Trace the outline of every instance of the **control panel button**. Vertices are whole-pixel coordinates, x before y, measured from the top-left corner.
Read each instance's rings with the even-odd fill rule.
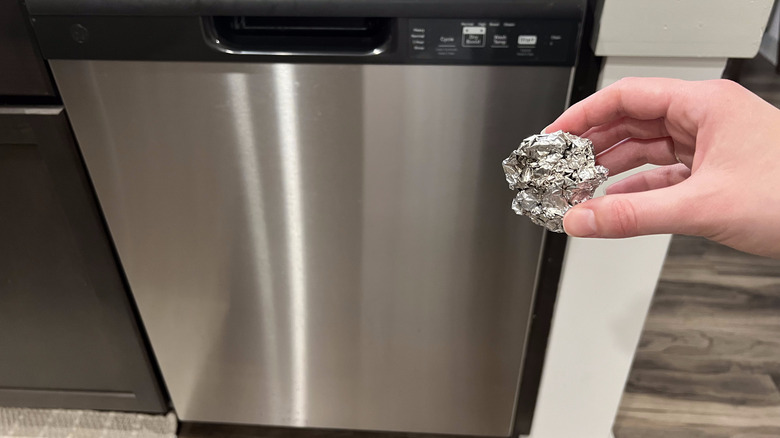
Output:
[[[519,35],[517,39],[517,45],[519,46],[528,47],[532,47],[536,45],[538,39],[536,35]]]
[[[578,23],[574,20],[549,20],[530,18],[499,19],[488,17],[461,17],[452,19],[409,19],[401,25],[406,34],[406,47],[404,51],[410,62],[441,64],[528,65],[571,65],[576,50]]]
[[[545,53],[552,59],[566,59],[569,53],[572,38],[568,35],[561,33],[550,33],[545,49]]]
[[[462,47],[485,47],[486,27],[482,26],[469,26],[467,27],[463,27],[462,34]]]
[[[411,29],[410,38],[411,48],[413,52],[421,52],[426,50],[426,44],[425,46],[426,38],[426,29],[423,27],[413,27]]]
[[[491,47],[496,48],[509,48],[509,39],[508,35],[504,34],[499,34],[497,33],[493,35]]]

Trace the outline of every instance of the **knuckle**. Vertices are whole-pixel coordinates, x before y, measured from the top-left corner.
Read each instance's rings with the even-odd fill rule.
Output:
[[[673,183],[677,183],[679,178],[679,172],[671,166],[665,166],[661,168],[661,177],[666,181]]]
[[[689,227],[690,229],[689,234],[699,235],[708,239],[721,242],[728,237],[742,220],[734,220],[738,215],[724,209],[719,209],[718,214],[702,215],[695,215]],[[698,206],[697,211],[707,211],[707,206]]]
[[[718,240],[723,235],[727,234],[733,227],[734,223],[740,223],[740,220],[736,220],[744,210],[735,202],[724,202],[724,199],[740,199],[741,194],[731,188],[718,190],[714,184],[703,184],[694,196],[685,201],[690,210],[698,213],[689,216],[690,226],[690,234],[696,234],[714,240]]]
[[[622,77],[616,81],[608,87],[614,90],[623,90],[632,88],[635,84],[638,78],[634,77]]]
[[[711,81],[716,92],[721,93],[735,93],[740,92],[745,89],[740,85],[732,80],[724,79],[719,79]]]
[[[640,147],[639,150],[639,156],[642,160],[642,164],[651,163],[653,163],[653,158],[654,153],[652,148],[644,147]]]
[[[621,140],[617,141],[619,142],[626,139],[631,138],[633,135],[632,131],[628,125],[630,124],[626,123],[622,123],[619,125],[618,132],[619,136]]]
[[[609,211],[610,211],[611,229],[619,236],[635,236],[638,232],[637,218],[635,209],[632,203],[625,199],[616,199],[611,203]]]
[[[677,184],[683,182],[691,176],[691,172],[689,168],[684,164],[679,164],[676,166],[665,166],[667,178],[673,184]]]

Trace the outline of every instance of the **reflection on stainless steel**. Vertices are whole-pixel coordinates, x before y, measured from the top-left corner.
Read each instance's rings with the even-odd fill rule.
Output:
[[[533,135],[523,140],[517,150],[502,162],[505,175],[511,189],[520,190],[512,203],[512,208],[517,214],[529,216],[534,224],[544,226],[553,232],[563,232],[563,216],[573,206],[592,198],[595,191],[607,178],[608,171],[604,166],[596,165],[593,146],[590,140],[571,134],[558,131],[553,133]]]
[[[562,67],[399,66],[83,61],[55,60],[51,64],[177,413],[183,420],[504,436],[509,435],[543,230],[529,224],[518,223],[506,207],[500,170],[496,166],[506,148],[525,132],[541,127],[562,110],[570,69]]]
[[[276,354],[280,350],[277,341],[276,318],[274,312],[263,312],[263,309],[272,309],[276,308],[273,293],[273,274],[269,257],[269,247],[268,224],[263,203],[258,146],[255,140],[257,136],[252,118],[250,98],[250,89],[247,76],[234,73],[225,74],[227,92],[234,98],[228,109],[234,122],[233,131],[247,134],[238,136],[234,141],[237,152],[242,191],[246,214],[255,225],[247,228],[248,237],[251,242],[248,260],[255,266],[253,286],[260,296],[260,304],[256,311],[263,314],[262,325],[262,332],[268,334],[268,349]],[[266,366],[269,379],[274,392],[279,392],[280,375],[278,361],[269,361]],[[278,415],[277,405],[267,407],[274,415]]]
[[[306,391],[308,387],[306,370],[307,354],[307,332],[308,310],[306,302],[306,269],[304,255],[304,236],[303,190],[300,144],[298,136],[300,128],[297,115],[300,108],[296,100],[296,79],[295,70],[290,64],[280,64],[273,67],[275,106],[278,119],[278,136],[277,143],[280,147],[282,173],[281,186],[285,201],[284,209],[285,213],[287,252],[287,271],[290,297],[289,318],[292,337],[292,351],[291,360],[292,374],[291,401],[295,425],[304,425],[303,420],[307,418]]]

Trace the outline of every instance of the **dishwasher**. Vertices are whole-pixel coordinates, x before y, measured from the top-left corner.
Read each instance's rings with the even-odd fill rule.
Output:
[[[545,232],[513,213],[500,162],[524,137],[540,131],[564,109],[571,85],[586,2],[573,0],[338,1],[161,0],[147,3],[130,0],[27,0],[33,26],[60,91],[122,265],[175,410],[183,421],[365,430],[504,436],[512,435]]]

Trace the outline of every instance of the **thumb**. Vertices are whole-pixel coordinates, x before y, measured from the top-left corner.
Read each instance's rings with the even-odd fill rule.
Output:
[[[569,210],[564,218],[564,227],[567,234],[576,237],[620,238],[651,234],[662,234],[671,233],[694,234],[696,215],[691,213],[691,202],[685,182],[671,187],[635,193],[609,195],[593,199],[578,205]]]

